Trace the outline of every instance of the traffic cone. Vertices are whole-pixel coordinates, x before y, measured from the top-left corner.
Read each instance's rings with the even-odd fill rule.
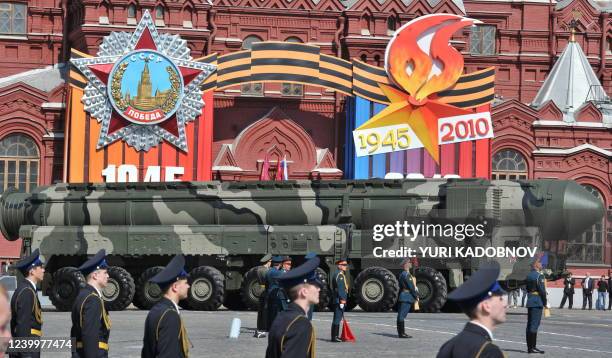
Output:
[[[349,342],[354,342],[356,341],[355,337],[352,332],[346,319],[343,319],[343,324],[341,337],[340,337],[342,341]]]

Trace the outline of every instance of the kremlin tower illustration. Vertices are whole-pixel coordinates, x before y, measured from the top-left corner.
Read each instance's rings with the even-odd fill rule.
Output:
[[[162,106],[166,99],[170,91],[171,90],[161,91],[157,88],[153,97],[152,93],[153,89],[152,86],[150,73],[148,65],[148,59],[144,59],[145,63],[144,68],[141,74],[137,89],[137,95],[133,99],[130,95],[129,91],[125,94],[124,99],[126,103],[127,103],[136,109],[143,111],[151,111]]]

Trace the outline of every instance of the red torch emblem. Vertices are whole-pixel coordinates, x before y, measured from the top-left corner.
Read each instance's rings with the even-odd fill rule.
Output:
[[[421,144],[435,160],[439,163],[438,130],[438,119],[469,114],[473,112],[437,100],[437,93],[453,86],[462,74],[464,62],[462,55],[448,43],[453,34],[460,29],[477,23],[480,21],[450,14],[432,14],[415,19],[400,28],[395,34],[387,46],[385,58],[385,70],[396,87],[380,84],[380,88],[390,101],[389,106],[362,125],[357,130],[403,125],[409,125]]]

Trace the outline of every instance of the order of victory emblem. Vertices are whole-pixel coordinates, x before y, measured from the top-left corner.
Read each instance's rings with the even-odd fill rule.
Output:
[[[188,151],[184,126],[201,114],[204,103],[200,86],[215,70],[215,66],[209,64],[193,61],[187,43],[177,35],[159,34],[148,11],[145,12],[134,33],[114,32],[104,38],[96,57],[70,60],[88,80],[83,97],[84,109],[102,125],[97,147],[101,148],[119,139],[138,150],[147,151],[165,139],[182,150]]]

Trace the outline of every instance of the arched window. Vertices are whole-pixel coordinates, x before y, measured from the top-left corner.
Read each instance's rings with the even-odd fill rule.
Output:
[[[569,240],[568,249],[568,261],[579,263],[599,264],[604,262],[604,234],[605,230],[604,223],[605,218],[586,230],[581,236]],[[602,195],[593,185],[583,184],[583,187],[597,198],[603,202],[604,200]]]
[[[517,151],[510,149],[502,149],[493,156],[492,163],[492,179],[497,180],[509,180],[528,179],[528,169],[526,161],[522,154]]]
[[[134,4],[130,4],[127,9],[127,17],[132,19],[136,18],[136,5]]]
[[[389,35],[396,31],[397,24],[395,16],[392,15],[387,18],[387,32]]]
[[[302,84],[292,83],[285,83],[287,82],[281,84],[281,93],[283,96],[298,97],[302,97],[304,92],[304,87]],[[302,43],[301,39],[295,36],[289,36],[284,42],[298,43]]]
[[[242,49],[252,49],[252,45],[257,42],[262,42],[263,40],[258,36],[254,35],[250,35],[245,38],[244,39],[242,43]]]
[[[155,25],[158,26],[165,26],[164,18],[165,16],[165,10],[164,6],[160,4],[155,7]]]
[[[38,185],[39,169],[39,151],[34,141],[25,135],[17,134],[6,136],[0,142],[0,189],[2,193],[9,187],[14,187],[20,190],[28,192],[33,189]]]
[[[249,83],[245,83],[241,85],[241,94],[247,96],[263,96],[264,92],[264,88],[263,83],[259,82],[253,82]],[[242,44],[242,50],[248,50],[252,49],[253,43],[260,42],[264,41],[258,36],[254,35],[250,35],[245,37]]]

